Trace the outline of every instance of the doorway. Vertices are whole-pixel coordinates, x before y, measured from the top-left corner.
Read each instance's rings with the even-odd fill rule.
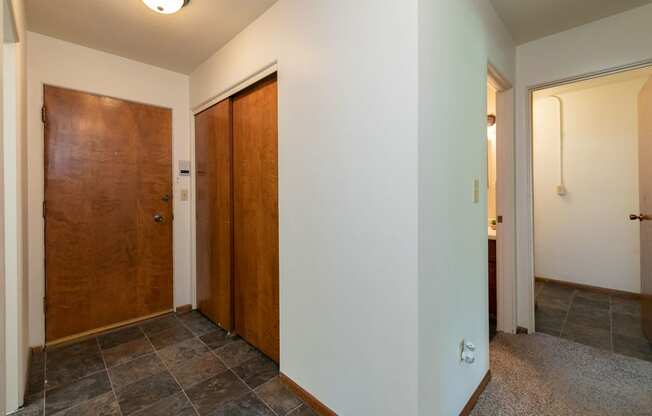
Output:
[[[195,115],[195,143],[197,170],[196,188],[197,192],[196,216],[197,226],[197,300],[199,311],[225,329],[238,335],[278,363],[280,354],[279,309],[278,193],[277,120],[277,88],[276,73]]]
[[[511,186],[514,176],[514,167],[512,163],[513,139],[513,90],[511,84],[489,64],[487,74],[486,93],[487,101],[485,117],[486,132],[484,139],[487,146],[487,205],[488,283],[488,314],[490,318],[489,332],[490,338],[498,331],[512,333],[516,331],[515,292],[515,215],[514,196]]]
[[[648,167],[652,162],[652,67],[641,67],[538,89],[531,93],[532,127],[535,330],[620,354],[652,361],[651,331],[652,313],[649,302],[652,289],[650,222],[652,188]]]
[[[495,336],[497,329],[497,216],[496,209],[497,161],[496,157],[497,127],[498,120],[496,114],[496,89],[489,81],[487,84],[487,215],[488,221],[487,225],[488,245],[488,287],[489,291],[488,304],[490,340]]]
[[[49,345],[171,311],[173,301],[172,250],[172,215],[171,110],[153,106],[46,85],[43,90],[44,98],[43,116],[45,139],[45,197],[44,201],[46,289],[46,341]]]

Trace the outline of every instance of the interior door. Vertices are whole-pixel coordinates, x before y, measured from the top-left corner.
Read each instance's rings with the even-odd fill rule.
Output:
[[[258,83],[233,98],[234,189],[235,299],[235,325],[237,333],[274,360],[279,361],[279,276],[278,219],[277,106],[277,85],[275,76]]]
[[[652,342],[652,77],[645,85],[639,95],[638,105],[639,113],[639,182],[640,214],[641,264],[641,278],[642,322],[643,331],[650,342]]]
[[[46,340],[50,342],[91,332],[171,310],[173,299],[172,256],[171,110],[50,86],[44,86],[45,126],[45,194]]]
[[[232,331],[232,243],[233,239],[232,167],[231,100],[227,99],[196,115],[195,120],[195,140],[197,175],[196,183],[197,199],[196,211],[197,295],[198,308],[201,312],[228,331]]]

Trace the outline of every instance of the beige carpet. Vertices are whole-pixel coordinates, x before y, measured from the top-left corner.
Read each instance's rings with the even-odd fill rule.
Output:
[[[525,335],[498,334],[491,344],[491,363],[492,379],[471,415],[489,415],[493,416],[510,415],[562,416],[567,415],[625,415],[629,416],[652,415],[652,363],[585,346],[563,339],[543,334]]]

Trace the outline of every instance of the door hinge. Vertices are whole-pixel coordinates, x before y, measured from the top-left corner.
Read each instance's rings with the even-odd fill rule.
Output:
[[[42,206],[42,211],[44,220],[46,217],[46,207],[47,209],[46,201],[43,201]]]
[[[497,222],[498,224],[502,224],[503,222],[503,217],[504,216],[501,215],[497,216]]]
[[[42,106],[42,121],[44,124],[47,123],[47,111],[45,106]]]

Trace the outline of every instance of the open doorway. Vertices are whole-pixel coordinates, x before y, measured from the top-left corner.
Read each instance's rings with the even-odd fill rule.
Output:
[[[515,216],[512,186],[514,175],[513,162],[513,90],[510,83],[495,70],[492,66],[488,64],[486,116],[487,172],[487,223],[488,265],[488,297],[489,335],[491,340],[497,331],[512,333],[516,331],[515,294]]]
[[[490,81],[487,84],[487,199],[488,233],[488,260],[489,318],[490,340],[495,336],[497,328],[497,259],[496,255],[497,251],[496,243],[497,235],[496,190],[497,163],[496,154],[497,128],[496,105],[496,89]]]
[[[652,223],[649,216],[652,212],[652,182],[649,168],[652,164],[652,67],[644,67],[536,90],[532,94],[534,275],[535,281],[535,330],[620,354],[652,361],[652,311],[649,301],[652,290]]]

